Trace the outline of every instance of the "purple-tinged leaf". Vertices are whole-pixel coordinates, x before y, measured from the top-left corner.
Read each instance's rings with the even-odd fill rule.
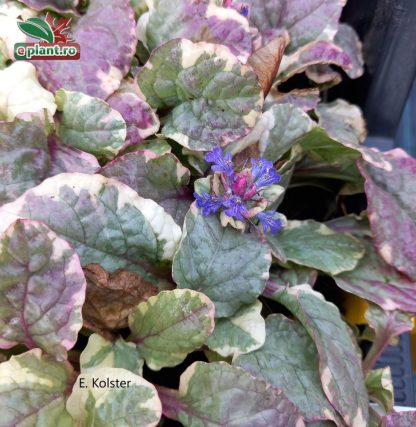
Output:
[[[319,64],[308,67],[305,71],[305,73],[308,78],[319,86],[321,90],[328,89],[341,83],[343,79],[341,73],[337,71],[328,64]]]
[[[291,104],[305,112],[315,109],[318,104],[320,100],[320,94],[319,90],[314,88],[315,89],[296,89],[290,92],[286,93],[279,93],[276,89],[272,89],[265,100],[265,108],[268,109],[274,104]]]
[[[39,74],[39,79],[46,88],[53,92],[63,87],[67,90],[83,92],[91,96],[105,99],[119,88],[121,80],[128,72],[136,47],[135,24],[133,11],[127,0],[114,0],[110,2],[103,0],[91,0],[86,14],[81,17],[77,23],[72,26],[72,36],[81,48],[81,58],[76,61],[69,60],[53,61],[35,61]]]
[[[195,362],[181,375],[179,390],[174,390],[162,387],[157,388],[163,407],[163,414],[169,418],[177,420],[188,427],[213,427],[217,426],[242,427],[268,427],[272,426],[281,427],[304,427],[304,423],[297,409],[289,400],[282,391],[261,380],[256,379],[243,369],[232,366],[224,362],[209,363]]]
[[[57,11],[55,12],[63,13],[76,12],[76,7],[78,4],[79,0],[18,0],[22,3],[35,10],[41,11],[45,9],[50,10]]]
[[[157,115],[147,103],[141,99],[137,86],[134,82],[124,80],[121,84],[121,87],[108,98],[107,102],[112,108],[120,112],[127,125],[127,134],[125,146],[129,146],[133,144],[138,144],[144,139],[156,133],[159,129],[160,123]]]
[[[247,19],[235,10],[218,6],[211,0],[145,0],[149,7],[149,12],[142,15],[139,20],[137,28],[138,37],[150,51],[164,43],[175,38],[185,38],[197,42],[203,41],[227,46],[231,51],[241,62],[245,63],[252,52],[252,40],[253,36]]]
[[[0,237],[0,347],[9,348],[18,343],[24,344],[28,348],[39,348],[60,359],[65,359],[67,350],[73,347],[77,339],[78,332],[82,326],[81,310],[85,298],[86,282],[78,256],[69,244],[40,222],[28,220],[16,220]]]
[[[368,214],[376,248],[386,262],[408,276],[412,281],[416,281],[416,189],[415,183],[416,175],[416,160],[408,155],[402,149],[396,149],[385,153],[379,153],[369,150],[364,153],[364,160],[359,162],[359,168],[362,175],[365,179],[365,189],[368,205]]]
[[[338,29],[337,33],[334,40],[335,45],[339,46],[349,57],[352,65],[351,69],[346,71],[349,77],[354,79],[362,76],[364,72],[364,63],[362,51],[362,45],[355,30],[350,26],[346,24],[340,23]]]
[[[88,174],[92,174],[98,171],[101,168],[95,156],[72,147],[61,143],[55,135],[53,135],[48,138],[49,154],[50,152],[51,162],[48,177],[52,177],[61,173],[72,172],[78,172]]]
[[[12,201],[29,189],[42,182],[47,173],[49,165],[49,157],[46,136],[43,127],[40,122],[29,122],[18,119],[11,123],[0,122],[0,206],[5,203]]]
[[[416,424],[416,411],[410,410],[411,411],[406,411],[398,413],[394,413],[387,415],[382,418],[380,427],[414,427]]]
[[[325,225],[337,232],[346,233],[350,233],[355,235],[362,236],[372,237],[372,235],[367,217],[362,217],[354,214],[350,214],[345,216],[336,218],[326,222]]]
[[[365,314],[365,316],[372,330],[374,330],[375,336],[372,345],[363,362],[363,370],[366,375],[372,369],[379,358],[387,347],[392,344],[395,337],[413,329],[412,315],[399,310],[391,311],[385,311],[375,305],[370,305]]]
[[[42,355],[41,349],[35,349],[16,356],[12,356],[10,360],[0,364],[0,380],[1,426],[56,426],[69,427],[73,426],[73,421],[65,408],[65,402],[75,381],[76,376],[70,363],[66,362],[58,362],[51,356]]]
[[[266,321],[266,342],[261,348],[249,354],[238,356],[232,363],[248,371],[257,378],[263,380],[277,388],[281,388],[285,394],[298,408],[306,421],[329,420],[335,420],[338,426],[343,424],[340,418],[325,396],[321,383],[319,373],[319,358],[315,344],[307,332],[299,322],[291,320],[282,315],[270,315]]]
[[[319,41],[307,45],[297,50],[290,55],[284,56],[279,71],[277,78],[277,82],[284,82],[294,75],[302,72],[311,66],[321,64],[329,64],[336,65],[344,69],[348,74],[353,68],[353,64],[351,58],[339,47],[328,41]]]
[[[349,427],[365,427],[368,417],[368,398],[361,366],[361,361],[357,353],[346,324],[342,321],[339,311],[335,305],[326,301],[320,293],[314,291],[306,284],[285,289],[272,298],[283,305],[294,314],[303,325],[315,343],[319,356],[319,369],[322,385],[327,398]]]
[[[170,153],[159,156],[148,150],[143,151],[138,151],[119,157],[101,169],[99,173],[110,178],[114,178],[132,188],[142,197],[152,199],[163,207],[175,220],[178,224],[182,225],[185,216],[193,200],[192,194],[186,186],[189,182],[190,178],[190,173],[188,169],[184,167],[174,155]]]
[[[207,151],[218,145],[224,146],[247,135],[254,126],[261,113],[263,102],[263,94],[257,77],[250,67],[241,64],[235,56],[224,46],[202,42],[194,43],[185,39],[175,39],[154,50],[149,60],[138,74],[138,85],[146,100],[154,109],[174,108],[167,116],[162,133],[187,148],[197,151]]]
[[[365,257],[360,260],[355,270],[344,272],[333,277],[338,286],[344,290],[359,296],[376,304],[386,310],[401,310],[416,313],[416,282],[409,279],[384,261],[376,251],[370,238],[360,238],[361,243],[364,245],[366,251]]]
[[[300,47],[312,42],[319,40],[327,40],[332,41],[338,29],[338,23],[345,0],[239,0],[235,3],[244,3],[250,5],[249,16],[250,22],[259,29],[266,40],[285,29],[289,32],[290,39],[289,50],[293,51]]]
[[[124,268],[139,272],[146,277],[146,272],[153,262],[171,260],[181,237],[181,229],[164,209],[152,200],[142,198],[133,190],[126,185],[98,174],[91,175],[78,173],[67,173],[48,178],[36,187],[28,191],[14,202],[4,205],[0,210],[0,230],[2,231],[18,218],[28,218],[42,221],[58,234],[74,246],[81,259],[82,264],[99,263],[104,268],[110,271]]]

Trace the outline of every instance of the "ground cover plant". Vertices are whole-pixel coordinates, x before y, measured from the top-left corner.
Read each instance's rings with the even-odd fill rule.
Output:
[[[323,102],[325,90],[347,77],[356,79],[363,74],[362,46],[352,27],[338,22],[345,0],[114,0],[40,0],[2,1],[0,8],[0,426],[172,426],[299,427],[303,426],[404,427],[416,425],[416,413],[396,414],[390,368],[373,369],[379,356],[401,333],[411,330],[416,308],[416,161],[399,148],[385,153],[361,145],[367,133],[360,109],[344,100]],[[81,59],[14,61],[14,45],[42,38],[49,43],[57,33],[65,41],[67,35],[81,46]],[[345,303],[352,296],[368,306],[361,327],[350,321]]]

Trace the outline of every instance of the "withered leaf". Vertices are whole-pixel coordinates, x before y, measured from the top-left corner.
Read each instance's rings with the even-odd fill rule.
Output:
[[[150,297],[158,293],[158,288],[154,285],[135,273],[120,269],[110,274],[98,264],[88,264],[83,268],[87,281],[86,299],[83,308],[83,318],[85,327],[101,334],[108,335],[105,331],[124,328],[128,326],[127,319],[129,315],[139,303],[146,301]]]
[[[278,71],[288,40],[286,36],[280,36],[275,38],[266,45],[255,52],[248,58],[248,63],[254,70],[259,80],[260,85],[263,91],[264,97],[268,94]]]

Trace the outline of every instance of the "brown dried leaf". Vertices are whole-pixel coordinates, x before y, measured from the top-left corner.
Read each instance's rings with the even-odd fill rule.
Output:
[[[137,305],[152,296],[158,294],[158,288],[135,273],[120,269],[113,273],[109,273],[98,264],[89,264],[83,268],[87,281],[86,301],[83,307],[83,312],[84,326],[92,330],[101,334],[107,330],[124,328],[128,326],[127,318],[134,310]]]
[[[266,45],[253,53],[248,60],[248,64],[253,68],[259,79],[259,82],[265,96],[268,94],[278,71],[284,52],[286,46],[288,42],[288,38],[285,36],[280,36],[275,38]]]

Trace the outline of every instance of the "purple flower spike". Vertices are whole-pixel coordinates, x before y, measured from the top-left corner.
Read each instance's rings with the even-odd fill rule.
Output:
[[[260,222],[265,233],[269,230],[272,235],[276,235],[283,225],[281,219],[275,217],[277,213],[274,211],[267,211],[263,212],[258,213],[256,217]]]
[[[258,159],[251,159],[252,168],[252,172],[253,180],[257,188],[258,189],[266,187],[278,183],[281,179],[280,174],[275,170],[272,162],[262,158]]]
[[[213,213],[217,212],[222,205],[223,200],[219,197],[214,195],[209,194],[205,192],[200,195],[195,192],[194,195],[196,202],[197,206],[202,209],[203,216],[207,216]]]
[[[234,196],[229,199],[223,201],[223,204],[227,209],[224,211],[227,216],[236,218],[237,219],[243,221],[244,219],[243,215],[248,210],[241,198],[237,196]]]
[[[224,172],[228,177],[232,177],[234,173],[234,167],[232,161],[232,157],[230,153],[228,153],[224,156],[220,147],[215,147],[212,151],[207,153],[204,158],[208,162],[215,164],[210,168],[215,172]]]

